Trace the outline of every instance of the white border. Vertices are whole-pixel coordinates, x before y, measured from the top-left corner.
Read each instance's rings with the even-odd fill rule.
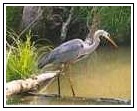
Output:
[[[133,5],[131,4],[5,4],[4,7],[4,18],[5,18],[4,22],[5,20],[4,25],[4,35],[6,36],[6,13],[5,9],[6,11],[6,6],[131,6],[131,105],[6,105],[6,95],[4,95],[4,107],[132,107],[133,105],[133,100],[132,102],[133,94],[132,96],[133,92],[132,93],[133,89],[133,72],[132,74],[133,70]],[[4,72],[5,75],[6,73],[6,63],[5,62]],[[6,54],[4,54],[4,58],[5,60],[3,61],[6,62]],[[5,36],[4,38],[4,44],[5,42],[6,44],[6,38]],[[6,48],[5,44],[4,45],[5,46],[4,49],[5,51],[3,52],[6,52]],[[4,80],[4,85],[6,84],[6,80]],[[3,88],[6,89],[6,86]],[[4,78],[6,78],[5,76]]]
[[[57,3],[51,4],[46,3],[48,4],[45,3],[45,4],[38,3],[40,4],[6,4],[6,6],[131,6],[131,4],[115,4],[117,3],[113,4],[104,4],[106,3],[102,4],[97,3],[99,4],[96,4],[95,3],[89,4],[64,4],[66,3],[62,4],[55,4]]]

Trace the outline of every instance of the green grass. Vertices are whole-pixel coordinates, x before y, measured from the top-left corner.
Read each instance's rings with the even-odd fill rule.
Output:
[[[30,76],[32,74],[36,73],[38,69],[37,66],[37,54],[35,46],[34,48],[34,43],[31,43],[30,38],[31,40],[31,35],[29,34],[27,35],[26,36],[26,41],[24,42],[21,40],[14,38],[13,37],[15,36],[12,36],[13,41],[14,39],[14,44],[15,45],[11,46],[8,44],[9,45],[7,49],[6,58],[6,81],[9,81],[17,79],[26,78]]]
[[[7,83],[9,81],[20,79],[24,79],[30,77],[32,75],[37,74],[42,71],[38,69],[38,61],[41,56],[46,53],[47,53],[53,49],[52,44],[49,44],[47,40],[45,40],[45,44],[42,45],[40,42],[33,42],[31,41],[31,37],[32,37],[30,32],[27,34],[25,38],[26,40],[24,41],[20,39],[18,38],[20,38],[13,30],[9,29],[8,29],[6,33],[6,39],[7,39],[13,42],[10,43],[6,42],[6,79]],[[43,39],[42,41],[44,41]]]

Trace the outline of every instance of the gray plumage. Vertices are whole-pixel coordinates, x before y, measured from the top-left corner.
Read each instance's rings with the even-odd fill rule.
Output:
[[[78,58],[79,58],[80,54],[79,56],[81,50],[83,49],[83,45],[82,43],[83,41],[79,39],[74,39],[72,40],[71,40],[62,44],[56,48],[47,55],[42,58],[39,62],[39,68],[41,68],[50,63],[57,64],[68,62],[75,60]]]

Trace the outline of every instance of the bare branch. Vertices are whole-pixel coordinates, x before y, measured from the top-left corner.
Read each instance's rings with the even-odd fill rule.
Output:
[[[74,8],[75,7],[71,7],[70,12],[70,13],[67,20],[66,21],[65,23],[64,21],[62,26],[61,33],[61,38],[63,42],[66,38],[67,33],[68,29],[68,25],[69,25],[71,21]]]

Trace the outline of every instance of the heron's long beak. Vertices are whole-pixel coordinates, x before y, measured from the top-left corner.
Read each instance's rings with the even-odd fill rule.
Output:
[[[111,41],[111,43],[115,48],[119,48],[118,47],[114,41],[109,37],[106,37],[106,38],[110,43]]]

